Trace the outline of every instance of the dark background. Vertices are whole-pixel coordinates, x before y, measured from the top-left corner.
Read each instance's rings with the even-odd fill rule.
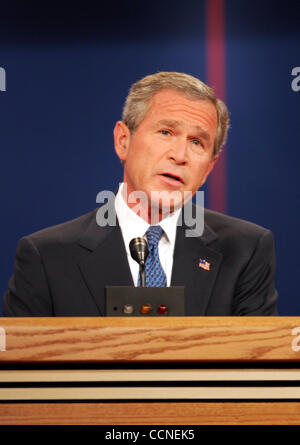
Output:
[[[178,3],[168,0],[150,2],[134,1],[94,2],[2,1],[0,5],[0,66],[6,69],[8,91],[0,93],[0,126],[1,244],[0,295],[4,293],[12,271],[16,245],[19,238],[40,229],[78,216],[96,207],[96,195],[100,190],[115,189],[122,176],[122,169],[113,149],[112,131],[115,121],[119,119],[125,97],[131,84],[145,75],[162,70],[186,72],[206,81],[206,41],[205,2],[189,0]],[[299,281],[300,247],[298,232],[299,221],[300,93],[291,90],[292,68],[300,65],[300,18],[298,1],[251,1],[227,0],[225,9],[226,53],[226,101],[231,113],[231,128],[226,149],[227,167],[227,201],[228,214],[255,222],[272,230],[275,237],[277,256],[276,285],[280,293],[279,308],[281,315],[300,315]]]

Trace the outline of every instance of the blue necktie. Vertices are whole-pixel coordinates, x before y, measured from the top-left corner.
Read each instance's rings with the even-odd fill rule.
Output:
[[[163,234],[163,229],[159,226],[150,226],[146,233],[148,244],[149,254],[146,260],[145,265],[146,287],[161,287],[166,286],[166,276],[160,262],[158,250],[158,244],[160,239]],[[141,282],[139,273],[138,285],[140,286]]]

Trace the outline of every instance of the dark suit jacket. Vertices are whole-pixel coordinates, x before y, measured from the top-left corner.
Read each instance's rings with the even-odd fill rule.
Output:
[[[71,221],[39,231],[20,240],[17,247],[14,273],[9,282],[9,287],[4,297],[3,316],[97,316],[104,315],[104,286],[109,285],[133,285],[122,236],[119,226],[100,228],[96,222],[96,210]],[[171,285],[184,285],[186,297],[186,314],[195,316],[212,315],[277,315],[276,303],[278,294],[274,288],[274,271],[275,255],[272,235],[270,231],[251,223],[206,210],[205,215],[205,230],[201,237],[185,237],[185,227],[178,227],[175,247]],[[211,263],[209,271],[199,268],[199,259],[204,259]]]

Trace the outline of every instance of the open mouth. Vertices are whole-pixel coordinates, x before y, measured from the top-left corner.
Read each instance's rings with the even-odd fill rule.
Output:
[[[167,172],[168,173],[163,173],[160,175],[166,178],[169,178],[170,180],[175,181],[178,183],[182,183],[182,184],[184,183],[182,178],[179,176],[175,174]]]

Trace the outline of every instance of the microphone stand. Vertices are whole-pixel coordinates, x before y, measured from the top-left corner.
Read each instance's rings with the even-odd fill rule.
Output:
[[[131,240],[129,245],[130,251],[132,257],[139,265],[139,269],[140,273],[141,283],[140,287],[146,287],[145,268],[145,262],[147,258],[149,252],[147,243],[145,239],[140,237],[138,237]]]
[[[140,268],[139,266],[140,271],[141,283],[141,287],[146,287],[145,270],[145,262],[143,261],[142,260],[139,264]]]
[[[140,286],[105,286],[106,298],[106,316],[126,316],[130,315],[137,316],[158,316],[172,315],[177,316],[185,314],[184,286],[146,287],[146,278],[145,263],[149,252],[147,243],[144,238],[137,237],[131,240],[129,244],[130,252],[133,259],[139,264],[140,282]],[[147,312],[141,311],[146,304],[147,306]]]

